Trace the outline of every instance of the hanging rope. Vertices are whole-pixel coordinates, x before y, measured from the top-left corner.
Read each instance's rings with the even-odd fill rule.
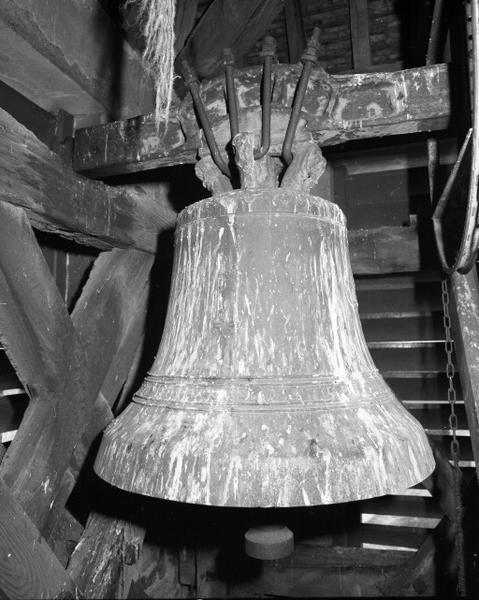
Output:
[[[174,31],[176,0],[125,0],[125,6],[136,4],[138,8],[139,21],[145,40],[145,48],[143,54],[143,60],[154,78],[156,91],[155,110],[155,120],[157,125],[168,120],[171,103],[174,74],[174,42],[175,38]]]

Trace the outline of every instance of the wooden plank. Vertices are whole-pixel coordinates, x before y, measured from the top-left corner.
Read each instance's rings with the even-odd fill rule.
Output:
[[[14,600],[28,598],[54,598],[62,594],[69,594],[74,597],[74,586],[70,578],[35,526],[12,496],[6,484],[0,479],[0,553],[2,557],[0,564],[0,596]]]
[[[369,230],[363,229],[348,232],[349,246],[351,263],[354,274],[375,274],[408,271],[419,271],[421,266],[421,261],[417,229],[413,226],[409,227],[387,226]],[[401,248],[400,253],[397,248]]]
[[[48,111],[63,109],[74,115],[106,114],[111,118],[124,118],[146,113],[154,109],[152,79],[145,71],[139,53],[132,49],[96,0],[66,3],[61,0],[48,0],[48,10],[44,4],[33,0],[12,0],[0,4],[0,78],[27,98]]]
[[[73,449],[89,422],[95,401],[117,351],[123,340],[123,335],[130,325],[130,319],[138,307],[136,294],[147,285],[149,271],[153,260],[153,256],[137,251],[116,250],[99,256],[72,316],[76,328],[68,338],[71,348],[65,352],[67,367],[58,385],[59,391],[51,396],[48,402],[36,402],[30,404],[21,427],[0,468],[0,474],[9,485],[39,528],[43,528],[46,524],[50,509],[62,489],[61,483],[70,461]],[[28,262],[24,269],[35,286],[39,274],[27,272]],[[12,238],[17,233],[12,229]],[[85,354],[83,348],[89,348]]]
[[[440,595],[446,597],[455,596],[455,583],[453,575],[454,565],[452,552],[453,538],[453,531],[449,519],[445,516],[438,525],[425,539],[415,554],[398,569],[381,589],[382,595],[388,597],[411,596],[431,596]]]
[[[48,401],[50,395],[60,393],[60,383],[68,369],[68,359],[74,338],[73,326],[57,287],[23,210],[19,208],[0,202],[0,292],[1,296],[0,309],[0,338],[7,354],[25,388],[33,398]]]
[[[411,317],[419,317],[441,314],[441,289],[439,283],[426,283],[419,282],[408,288],[397,289],[393,287],[387,289],[383,289],[378,293],[373,293],[368,289],[358,289],[357,294],[361,319],[380,319],[389,318],[393,319],[403,318],[407,315]]]
[[[471,271],[465,275],[455,273],[451,276],[449,288],[450,292],[450,312],[452,323],[452,336],[454,340],[455,351],[468,423],[471,436],[471,441],[474,459],[476,463],[476,473],[479,479],[479,283],[475,264]]]
[[[188,59],[200,78],[210,77],[217,72],[222,63],[222,49],[229,46],[238,59],[250,49],[265,33],[276,15],[282,8],[283,0],[243,0],[239,3],[235,0],[213,0],[194,29],[186,45],[177,58],[177,64],[181,64],[181,60]]]
[[[63,519],[63,506],[78,478],[92,443],[113,417],[111,409],[115,402],[129,373],[129,367],[133,361],[144,330],[150,296],[148,273],[148,265],[152,263],[152,257],[145,257],[139,268],[133,267],[128,278],[132,280],[129,298],[129,303],[125,302],[122,311],[121,319],[124,324],[119,330],[120,337],[116,343],[116,351],[104,379],[87,427],[79,443],[75,449],[73,457],[58,493],[51,508],[45,530],[46,537],[58,526],[57,521]],[[77,324],[77,330],[84,330],[83,320],[91,318],[85,312],[98,288],[90,288],[92,292],[88,297],[83,297],[73,314],[74,320]],[[109,262],[104,261],[104,270],[96,273],[96,277],[99,282],[108,277]],[[117,323],[110,323],[110,327],[118,330]],[[111,333],[105,335],[111,338]]]
[[[250,578],[229,582],[228,593],[234,597],[271,596],[286,597],[330,597],[377,596],[380,588],[392,574],[396,572],[408,557],[404,552],[341,547],[316,547],[298,543],[291,557],[276,561],[264,561],[261,567],[254,568],[243,559],[243,570],[249,568]],[[201,597],[208,597],[208,592],[212,585],[213,576],[205,574],[196,593]]]
[[[288,57],[290,63],[295,63],[299,61],[306,45],[306,39],[301,9],[301,4],[300,0],[285,0],[284,6],[284,10],[287,42],[288,46]]]
[[[349,6],[352,50],[353,64],[354,70],[359,72],[370,69],[371,64],[371,52],[369,34],[369,24],[367,0],[349,0]]]
[[[435,65],[391,73],[381,73],[326,76],[317,69],[313,69],[311,80],[318,84],[313,91],[306,94],[302,113],[307,129],[302,124],[298,129],[297,138],[311,135],[322,146],[331,146],[352,140],[448,128],[451,110],[448,69],[446,65]],[[172,120],[164,138],[158,134],[153,115],[77,130],[75,139],[73,165],[75,170],[97,177],[143,170],[195,161],[199,144],[198,127],[191,102],[188,95],[178,113],[172,112]],[[276,82],[273,96],[271,154],[279,156],[298,76],[298,66],[274,65],[273,69]],[[261,68],[253,67],[236,73],[237,84],[239,88],[240,126],[259,128],[261,116],[260,93]],[[219,144],[225,146],[229,141],[230,133],[226,106],[217,100],[224,97],[223,77],[202,84],[202,94]]]
[[[129,247],[155,253],[158,232],[173,225],[175,218],[174,212],[156,202],[152,194],[143,190],[115,188],[78,176],[30,132],[4,111],[0,109],[0,125],[2,132],[0,140],[0,200],[24,208],[33,225],[40,229],[57,233],[78,242],[102,248]]]
[[[72,555],[68,568],[68,572],[85,598],[127,598],[132,579],[136,574],[136,565],[138,561],[145,534],[145,529],[128,521],[112,517],[96,512],[91,512],[82,536]]]
[[[437,312],[430,315],[419,317],[389,318],[365,319],[362,322],[362,326],[365,337],[368,342],[376,341],[380,342],[385,341],[415,341],[419,340],[428,341],[443,341],[445,337],[441,314]]]
[[[40,529],[48,511],[52,495],[63,474],[62,465],[65,469],[69,462],[68,448],[72,449],[77,437],[78,418],[83,406],[83,379],[75,370],[75,360],[81,366],[83,355],[74,327],[23,210],[1,203],[2,214],[0,220],[2,250],[0,254],[0,271],[2,300],[0,304],[0,327],[5,348],[31,400],[23,419],[22,424],[1,465],[0,475],[10,487],[14,496]],[[66,397],[70,402],[61,402]]]
[[[136,251],[116,250],[101,254],[96,261],[81,295],[71,315],[77,334],[88,351],[82,368],[88,373],[88,385],[85,390],[85,394],[96,400],[96,412],[93,403],[89,411],[84,414],[81,422],[76,425],[82,427],[83,438],[75,451],[67,481],[57,491],[67,498],[76,481],[92,442],[111,419],[111,411],[104,409],[113,404],[128,373],[126,365],[133,357],[146,316],[149,291],[149,273],[155,257]],[[48,521],[48,530],[52,530],[63,506],[61,499],[54,498]]]

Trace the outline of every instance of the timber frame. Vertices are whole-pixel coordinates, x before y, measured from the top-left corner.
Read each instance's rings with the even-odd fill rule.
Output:
[[[21,426],[0,464],[0,594],[12,599],[70,597],[126,597],[145,536],[145,528],[123,519],[92,512],[67,567],[55,553],[57,537],[68,527],[70,516],[65,506],[96,437],[114,417],[114,406],[141,345],[147,315],[151,271],[160,234],[175,227],[176,213],[160,203],[154,191],[139,187],[106,185],[91,178],[194,162],[201,142],[188,99],[178,108],[166,132],[157,133],[151,114],[76,130],[72,168],[59,157],[54,119],[48,120],[48,136],[40,139],[3,109],[0,114],[0,339],[31,400]],[[354,139],[446,129],[452,117],[448,70],[444,64],[375,76],[376,87],[371,91],[372,74],[330,77],[317,71],[315,92],[310,96],[301,134],[327,146]],[[418,270],[420,263],[418,236],[415,226],[357,231],[349,235],[353,272],[365,274]],[[479,319],[477,275],[452,278],[456,331],[464,333],[458,346],[461,375],[466,383],[466,399],[476,461],[479,465],[477,370],[471,366],[477,356]],[[32,228],[52,233],[100,250],[72,313],[68,312]],[[363,552],[335,548],[327,555],[318,549],[314,567],[327,560],[339,570],[355,561],[361,565],[381,567],[384,576],[369,591],[397,594],[410,591],[429,570],[437,547],[432,534],[412,558],[390,573],[386,571],[395,563],[395,555],[374,553],[372,563]],[[437,531],[450,545],[454,503],[449,463],[438,453],[441,506],[445,515]],[[259,16],[256,0],[249,0],[242,27],[246,31],[250,22],[258,25],[249,35],[259,37],[266,22],[283,3],[269,0]],[[244,118],[257,119],[257,71],[249,69],[242,72]],[[210,56],[196,52],[197,70],[211,76],[219,66]],[[210,30],[205,24],[184,50],[192,54]],[[278,89],[275,117],[279,124],[291,97],[281,97]],[[105,110],[106,98],[87,97],[96,112]],[[226,123],[225,114],[216,114],[215,128],[220,139]],[[213,80],[203,86],[212,102],[220,84]],[[297,76],[297,68],[278,69],[284,82]],[[359,47],[357,61],[367,67],[370,56]],[[340,100],[353,93],[358,113]],[[378,109],[368,110],[372,92],[380,100]],[[403,244],[404,252],[391,258],[391,246]],[[350,16],[358,29],[365,22],[356,12]],[[19,18],[18,0],[14,0],[10,19]],[[239,37],[238,49],[249,46],[250,40]],[[290,32],[292,53],[295,33],[293,26]],[[425,91],[435,99],[424,103]],[[295,17],[294,6],[290,3],[291,22]],[[295,566],[285,562],[280,568],[288,569]],[[99,562],[102,574],[95,583]],[[116,552],[110,552],[113,538]]]

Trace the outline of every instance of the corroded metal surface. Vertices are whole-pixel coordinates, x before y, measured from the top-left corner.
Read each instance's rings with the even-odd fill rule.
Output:
[[[178,501],[211,505],[254,507],[316,505],[348,501],[400,491],[427,478],[435,464],[423,429],[396,399],[375,368],[362,333],[348,253],[344,215],[335,204],[295,190],[272,188],[225,192],[187,207],[178,217],[174,272],[167,321],[155,364],[129,407],[108,427],[95,464],[96,473],[114,485],[138,493]]]

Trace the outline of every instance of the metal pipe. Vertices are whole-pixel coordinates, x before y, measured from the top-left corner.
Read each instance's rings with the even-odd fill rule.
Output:
[[[271,141],[271,103],[272,83],[271,74],[272,62],[275,55],[276,42],[272,36],[266,36],[263,45],[261,54],[263,57],[263,71],[262,94],[262,119],[261,142],[260,148],[254,150],[254,159],[257,160],[266,155],[269,150]]]
[[[283,144],[283,150],[282,154],[286,163],[290,164],[293,158],[291,149],[298,124],[305,94],[313,64],[317,61],[319,46],[319,41],[320,29],[315,27],[305,50],[301,58],[303,63],[303,67],[299,82],[297,87],[289,122]]]
[[[230,172],[229,168],[221,154],[215,139],[200,93],[199,82],[192,68],[186,60],[182,60],[182,73],[185,84],[189,88],[197,114],[213,159],[215,163],[218,167],[226,176],[230,177]]]
[[[227,96],[228,110],[230,122],[231,139],[233,139],[239,131],[239,122],[237,98],[236,94],[233,69],[234,69],[234,56],[230,48],[225,48],[223,51],[223,62],[225,69],[225,76]]]

